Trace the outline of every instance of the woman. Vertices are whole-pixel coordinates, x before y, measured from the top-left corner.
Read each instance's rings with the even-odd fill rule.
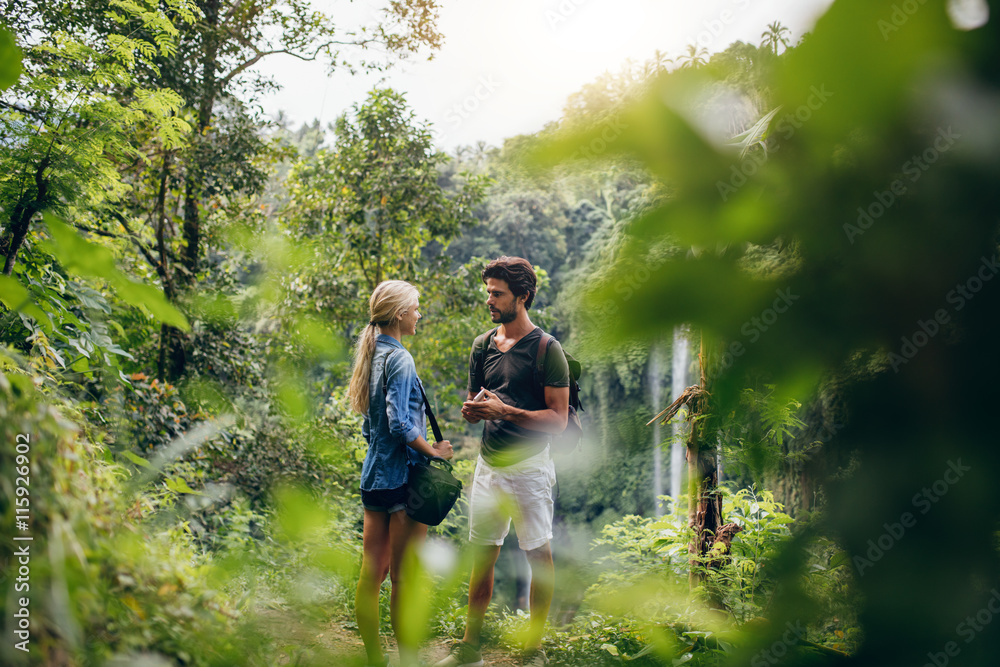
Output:
[[[425,438],[424,405],[421,384],[412,358],[401,343],[403,337],[415,334],[420,315],[418,308],[419,293],[414,286],[404,281],[390,280],[378,284],[369,301],[370,321],[358,338],[349,393],[352,409],[364,415],[363,434],[368,444],[368,451],[362,467],[361,492],[364,509],[363,560],[356,596],[356,620],[366,649],[369,665],[380,667],[389,664],[379,641],[379,590],[388,573],[392,582],[390,612],[402,664],[416,663],[416,647],[401,642],[399,599],[402,562],[408,548],[425,537],[428,526],[412,521],[405,512],[409,466],[430,457],[452,458],[452,445],[446,440],[430,445]]]

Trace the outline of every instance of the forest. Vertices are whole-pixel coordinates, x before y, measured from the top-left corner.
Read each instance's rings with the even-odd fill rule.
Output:
[[[3,0],[0,4],[0,463],[2,665],[73,666],[366,665],[353,607],[362,554],[361,466],[368,448],[347,393],[353,345],[369,319],[368,296],[383,279],[404,279],[418,287],[424,320],[406,344],[455,455],[454,469],[466,490],[443,524],[432,528],[410,575],[422,591],[401,601],[431,665],[465,629],[470,570],[468,496],[482,431],[462,419],[472,340],[492,327],[481,270],[501,254],[527,258],[540,279],[530,317],[581,362],[582,442],[555,458],[555,595],[543,644],[552,665],[936,667],[999,664],[1000,514],[997,401],[1000,246],[1000,44],[996,0],[836,0],[801,39],[775,18],[758,39],[617,63],[573,94],[541,131],[445,150],[402,92],[381,85],[328,126],[265,116],[258,100],[282,83],[257,74],[254,65],[277,54],[327,62],[332,71],[374,72],[433,52],[443,44],[437,0],[390,0],[368,25],[347,25],[301,0]],[[516,643],[528,624],[524,556],[512,534],[502,549],[482,643],[486,665],[516,665]],[[388,581],[380,596],[382,638],[392,656]]]

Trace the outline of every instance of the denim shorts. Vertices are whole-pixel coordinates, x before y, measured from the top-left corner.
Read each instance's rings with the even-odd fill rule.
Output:
[[[363,507],[368,510],[381,512],[394,513],[405,509],[408,495],[407,491],[408,487],[405,485],[394,489],[387,489],[367,491],[362,490],[361,494]]]

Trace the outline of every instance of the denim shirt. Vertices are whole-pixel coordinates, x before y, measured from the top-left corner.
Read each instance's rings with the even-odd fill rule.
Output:
[[[363,420],[362,433],[369,446],[362,468],[361,489],[365,491],[394,489],[402,486],[408,482],[409,465],[428,461],[427,457],[406,445],[426,433],[424,406],[420,383],[412,357],[399,341],[390,336],[379,334],[373,356],[369,390],[369,409]]]

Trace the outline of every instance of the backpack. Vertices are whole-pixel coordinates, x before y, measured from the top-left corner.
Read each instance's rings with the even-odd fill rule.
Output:
[[[566,429],[561,434],[550,434],[550,444],[554,453],[560,454],[572,452],[579,443],[583,433],[581,420],[578,413],[584,411],[580,397],[579,379],[582,375],[582,365],[570,354],[563,349],[569,368],[570,380],[569,412]],[[543,331],[535,354],[534,377],[536,383],[544,395],[544,376],[545,360],[549,344],[555,338]],[[484,377],[484,366],[485,351],[497,332],[498,327],[486,333],[482,334],[475,339],[473,347],[477,372],[480,377]]]

